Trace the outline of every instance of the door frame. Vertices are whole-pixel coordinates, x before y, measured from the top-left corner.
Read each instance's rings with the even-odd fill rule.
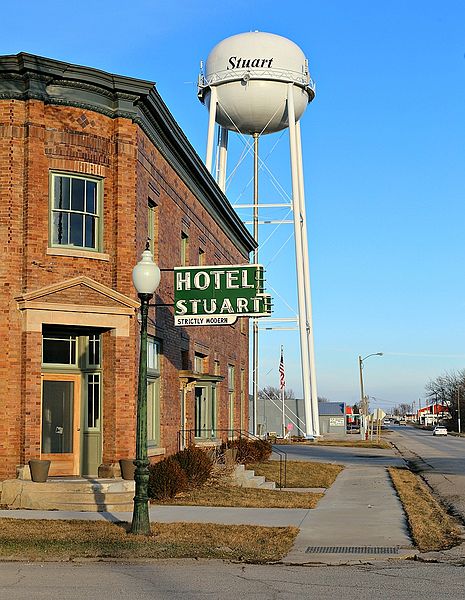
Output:
[[[42,445],[42,422],[44,381],[70,381],[74,383],[73,406],[73,452],[64,454],[62,453],[56,453],[44,454],[41,447],[41,458],[47,460],[51,460],[49,476],[70,475],[80,475],[80,457],[81,435],[81,390],[82,374],[60,373],[42,373],[41,378],[41,412],[40,435],[40,440]]]
[[[196,384],[194,390],[194,436],[199,439],[211,437],[208,434],[208,420],[209,416],[208,403],[209,398],[208,389],[206,385]],[[201,393],[199,397],[200,403],[201,403],[199,407],[201,409],[199,414],[197,414],[197,390],[201,390]],[[201,421],[202,417],[206,422],[204,423],[205,427],[203,427],[201,422],[199,422],[200,427],[197,427],[197,420]],[[201,435],[196,435],[199,433]]]

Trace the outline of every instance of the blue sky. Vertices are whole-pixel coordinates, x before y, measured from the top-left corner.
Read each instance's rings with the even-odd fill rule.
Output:
[[[208,113],[195,97],[199,63],[220,40],[231,35],[256,29],[283,35],[298,44],[309,58],[311,74],[317,84],[317,95],[302,119],[316,358],[319,394],[340,401],[355,402],[359,395],[357,357],[383,351],[384,357],[371,357],[365,364],[365,385],[373,406],[390,407],[397,403],[417,401],[424,396],[424,384],[444,371],[465,367],[465,241],[465,3],[459,0],[332,1],[280,3],[260,0],[193,3],[188,1],[72,2],[25,0],[19,15],[16,2],[2,4],[1,54],[24,51],[154,81],[160,94],[200,155],[204,157]],[[268,282],[277,292],[275,304],[280,316],[292,316],[279,297],[296,309],[292,270],[293,246],[289,228],[282,226],[263,247],[261,261],[268,265]],[[272,331],[261,336],[261,384],[278,385],[279,347],[284,344],[287,383],[298,395],[301,390],[297,332]],[[277,135],[263,141],[263,155],[278,141],[269,163],[275,176],[289,190],[287,137]],[[240,196],[250,173],[246,169],[228,191],[231,202],[251,200],[251,186]],[[279,200],[265,175],[260,197]],[[272,231],[264,229],[259,235],[265,240]]]

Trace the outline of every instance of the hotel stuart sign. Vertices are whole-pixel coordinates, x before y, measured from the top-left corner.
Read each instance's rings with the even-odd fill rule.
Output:
[[[271,312],[271,295],[264,293],[264,269],[262,265],[222,265],[210,266],[178,267],[174,268],[174,288],[175,326],[196,326],[229,325],[235,323],[238,317],[256,317],[269,316]]]

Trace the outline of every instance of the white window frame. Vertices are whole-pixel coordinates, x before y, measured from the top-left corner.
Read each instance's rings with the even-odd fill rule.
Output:
[[[85,381],[86,389],[85,398],[88,407],[89,399],[89,392],[90,378],[96,378],[98,382],[94,382],[93,385],[98,385],[98,397],[97,399],[99,415],[94,426],[89,426],[88,421],[87,409],[84,416],[84,428],[85,432],[100,432],[101,428],[102,406],[101,398],[102,400],[102,374],[99,372],[90,372],[85,374]]]
[[[235,405],[235,398],[236,394],[235,385],[235,366],[231,364],[228,364],[228,383],[229,419],[229,428],[232,432],[234,429]]]
[[[101,252],[102,248],[102,229],[103,179],[77,173],[52,171],[50,172],[49,232],[49,248],[56,248],[78,249],[87,252]],[[88,212],[85,205],[83,211],[73,210],[71,207],[71,197],[70,199],[69,208],[59,208],[55,206],[55,182],[58,177],[67,178],[71,180],[75,179],[92,182],[96,184],[95,212]],[[83,230],[83,241],[82,245],[70,243],[61,243],[54,241],[55,228],[54,227],[54,215],[61,213],[69,215],[76,214],[82,216]],[[85,246],[85,224],[86,216],[94,218],[94,246]],[[71,231],[71,226],[68,222],[68,231]],[[85,184],[83,189],[87,190]]]
[[[54,332],[49,334],[42,334],[42,366],[52,368],[63,368],[78,367],[79,361],[79,336],[76,334],[72,334],[64,332]],[[74,354],[75,358],[74,362],[53,363],[49,362],[44,362],[44,340],[54,340],[62,342],[68,341],[70,346],[70,351],[73,344],[74,346]]]
[[[155,448],[160,447],[161,440],[160,407],[160,358],[161,346],[160,341],[154,337],[149,335],[147,338],[147,440],[149,448]]]

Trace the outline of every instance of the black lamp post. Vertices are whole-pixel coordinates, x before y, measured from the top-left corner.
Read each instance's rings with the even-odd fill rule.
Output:
[[[150,530],[148,487],[149,477],[147,447],[147,324],[149,303],[160,282],[160,270],[153,260],[153,256],[147,245],[146,249],[142,254],[141,260],[134,268],[132,274],[133,282],[138,294],[141,304],[140,356],[137,404],[135,479],[135,491],[133,516],[130,533],[148,535]]]

